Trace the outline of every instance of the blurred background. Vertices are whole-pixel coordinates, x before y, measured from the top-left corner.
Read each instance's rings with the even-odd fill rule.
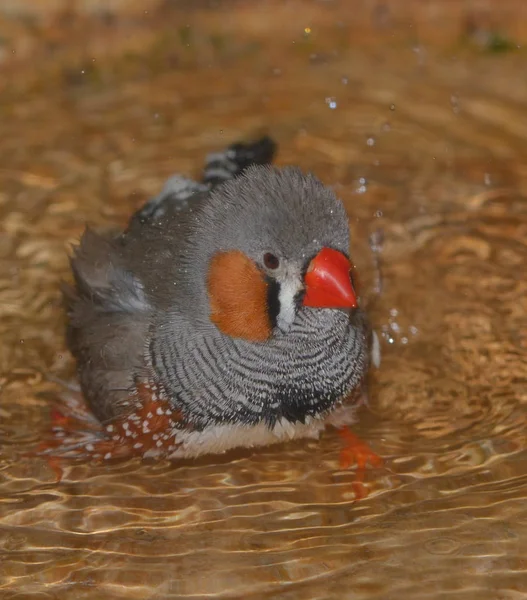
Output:
[[[463,599],[516,600],[527,597],[527,392],[527,280],[523,274],[527,258],[527,4],[520,0],[310,0],[270,1],[2,0],[0,4],[0,599],[201,598],[285,599]],[[278,164],[297,164],[333,187],[347,206],[352,234],[352,255],[357,263],[366,299],[373,299],[374,261],[367,238],[382,231],[381,264],[385,286],[369,312],[382,341],[382,366],[371,374],[370,403],[353,430],[385,459],[385,467],[367,471],[368,497],[357,501],[353,488],[354,472],[339,469],[339,438],[329,429],[319,442],[309,441],[176,463],[71,464],[59,483],[49,463],[25,456],[50,427],[49,411],[65,391],[59,380],[75,382],[75,367],[65,347],[60,281],[69,278],[68,255],[88,222],[95,227],[124,226],[132,211],[161,190],[164,180],[175,172],[198,176],[206,154],[267,132],[279,142]]]

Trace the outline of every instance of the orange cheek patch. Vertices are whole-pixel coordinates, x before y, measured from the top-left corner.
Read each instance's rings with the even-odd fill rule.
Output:
[[[226,335],[243,339],[253,342],[261,342],[267,340],[271,336],[272,328],[267,308],[267,284],[257,267],[247,256],[240,251],[230,251],[217,254],[211,259],[207,281],[211,312],[211,321]]]

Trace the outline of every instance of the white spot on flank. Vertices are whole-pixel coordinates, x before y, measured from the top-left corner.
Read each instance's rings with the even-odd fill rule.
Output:
[[[104,455],[104,459],[107,460],[111,458],[112,456],[113,455],[109,452]]]
[[[114,428],[113,425],[109,424],[108,426],[107,424],[106,430],[109,432],[113,432]]]
[[[87,450],[91,452],[94,450],[94,445],[90,443],[89,443],[85,445],[86,449]]]
[[[156,410],[156,414],[161,416],[162,414],[163,416],[163,409],[160,407],[159,406]]]
[[[144,444],[137,442],[139,443],[135,443],[133,446],[134,449],[138,449],[142,447],[143,445]]]
[[[130,423],[126,422],[122,424],[122,428],[125,430],[128,430],[129,428],[129,424]]]

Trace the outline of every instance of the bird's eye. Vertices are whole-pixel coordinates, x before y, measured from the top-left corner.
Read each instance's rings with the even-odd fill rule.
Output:
[[[278,258],[273,254],[268,252],[264,254],[263,260],[265,267],[271,270],[274,270],[278,268],[280,263]]]

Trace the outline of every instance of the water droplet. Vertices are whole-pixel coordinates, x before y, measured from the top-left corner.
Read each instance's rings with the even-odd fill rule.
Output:
[[[426,57],[426,53],[425,49],[421,46],[420,45],[416,45],[412,49],[417,58],[417,62],[419,66],[423,66],[425,63]]]
[[[407,337],[402,337],[401,340],[400,340],[403,345],[406,345],[408,342],[409,341]]]
[[[381,210],[377,210],[376,212],[375,210],[374,216],[377,218],[381,218],[383,215],[383,211]]]
[[[395,111],[396,107],[395,104],[391,104],[389,108],[390,108],[390,111]]]
[[[396,317],[398,314],[398,310],[395,308],[391,308],[389,312],[391,317]]]
[[[458,114],[460,111],[459,102],[459,98],[457,95],[453,94],[450,97],[450,103],[454,114]]]
[[[416,335],[418,332],[418,328],[416,326],[412,325],[409,328],[409,330],[412,335]]]
[[[390,122],[387,121],[382,124],[381,129],[384,132],[388,132],[391,130],[391,126]]]
[[[342,77],[341,79],[341,83],[344,85],[348,85],[349,81],[348,77]]]
[[[484,183],[486,186],[490,186],[492,182],[491,181],[491,177],[489,173],[485,173],[484,176]]]
[[[336,109],[338,105],[337,104],[336,98],[332,97],[326,97],[325,100],[326,104],[330,107],[329,108],[333,110]]]
[[[360,177],[359,180],[359,186],[356,190],[357,193],[362,194],[366,192],[367,190],[367,182],[366,178],[362,177]]]
[[[373,137],[369,137],[366,142],[367,146],[372,147],[375,145],[375,138]]]

